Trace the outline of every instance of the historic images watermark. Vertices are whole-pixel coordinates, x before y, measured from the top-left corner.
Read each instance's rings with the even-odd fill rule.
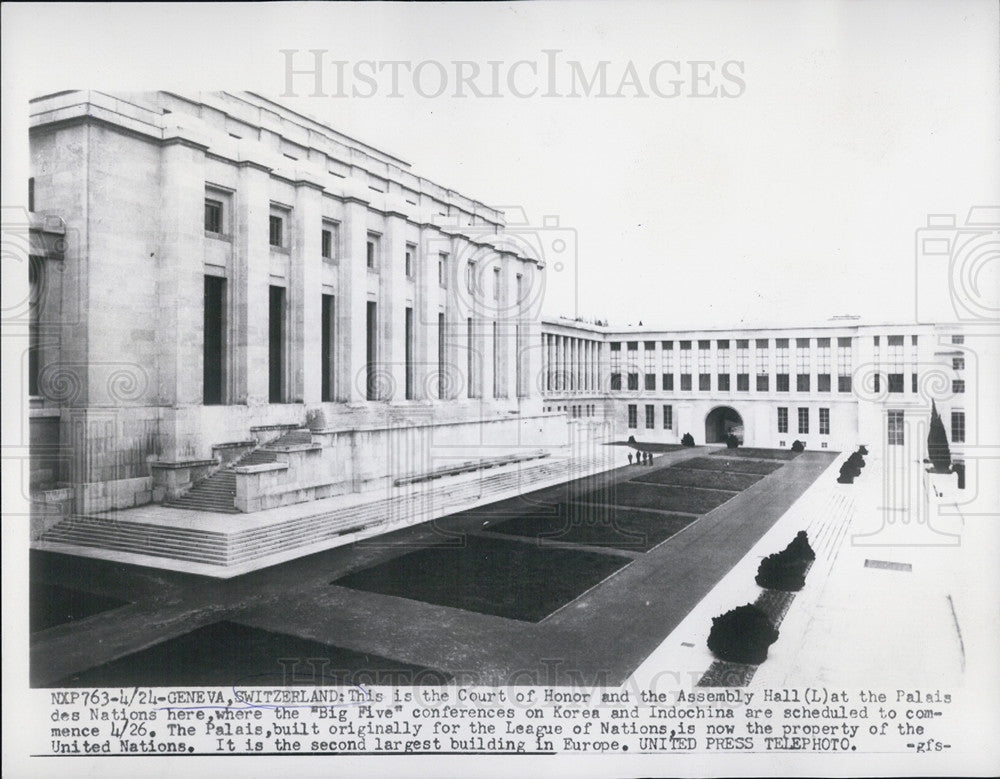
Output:
[[[562,49],[543,49],[533,59],[503,60],[345,60],[326,49],[280,49],[284,88],[281,97],[379,98],[505,98],[645,98],[660,99],[683,98],[740,98],[747,89],[745,61],[736,59],[661,60],[650,62],[599,60],[585,62],[564,57]]]

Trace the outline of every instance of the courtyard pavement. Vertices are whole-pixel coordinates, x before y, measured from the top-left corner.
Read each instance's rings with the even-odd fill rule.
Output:
[[[490,531],[490,525],[505,518],[554,506],[614,484],[612,495],[628,497],[630,480],[643,478],[678,461],[704,456],[712,450],[697,447],[658,454],[652,466],[629,466],[389,534],[368,539],[224,581],[194,575],[42,552],[32,552],[32,579],[129,601],[125,606],[40,631],[32,637],[31,680],[35,686],[53,685],[72,675],[218,622],[228,621],[421,668],[441,669],[463,684],[622,684],[647,657],[666,651],[665,641],[736,567],[832,463],[835,454],[806,451],[647,552],[513,536]],[[500,617],[445,605],[339,586],[330,582],[430,545],[461,538],[465,533],[506,545],[527,544],[596,552],[618,558],[621,568],[536,622]],[[148,684],[156,684],[156,670],[150,667]],[[279,671],[276,663],[260,672]]]

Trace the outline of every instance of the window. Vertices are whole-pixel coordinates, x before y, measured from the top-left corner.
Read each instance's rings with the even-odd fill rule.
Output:
[[[719,340],[717,343],[717,368],[720,373],[728,373],[730,369],[729,364],[729,340]]]
[[[888,376],[888,391],[891,393],[902,393],[904,390],[904,374],[900,373],[890,373]]]
[[[777,409],[778,429],[778,433],[788,433],[788,409],[785,407],[780,407]]]
[[[749,390],[749,373],[737,373],[737,391],[745,392]]]
[[[335,334],[336,318],[335,299],[333,295],[323,294],[321,298],[321,401],[326,402],[334,401],[335,373],[334,375],[335,362],[334,345],[336,341]]]
[[[789,374],[785,373],[779,373],[776,377],[776,390],[779,392],[789,392]]]
[[[269,219],[269,242],[270,246],[279,248],[283,246],[283,218],[272,214]]]
[[[662,341],[661,346],[663,350],[667,350],[672,351],[674,343],[673,341]]]
[[[637,391],[639,387],[638,378],[638,373],[631,373],[631,372],[627,374],[628,390]]]
[[[756,377],[756,390],[759,392],[767,392],[769,389],[769,375],[765,373],[766,374],[758,374]]]
[[[873,390],[877,395],[881,390],[881,374],[877,372],[873,375]]]
[[[662,409],[663,411],[663,429],[672,429],[673,426],[672,421],[672,405],[663,405]]]
[[[466,265],[466,286],[467,292],[471,295],[475,294],[475,262],[468,262]]]
[[[638,341],[628,341],[627,344],[627,351],[638,351]]]
[[[340,247],[339,234],[339,225],[331,222],[324,222],[322,228],[321,253],[323,258],[329,260],[335,260],[339,259]]]
[[[645,415],[646,429],[654,429],[655,425],[655,405],[645,405]]]
[[[366,244],[366,267],[373,270],[377,268],[379,259],[379,237],[373,234],[369,234]]]
[[[493,279],[493,301],[501,301],[501,269],[498,267],[494,268]]]
[[[637,405],[633,404],[629,404],[627,408],[628,418],[628,427],[631,429],[635,429],[637,426]]]
[[[644,375],[644,385],[646,390],[656,390],[656,375],[652,373],[648,373]]]
[[[711,375],[707,373],[699,373],[699,391],[711,391]]]
[[[662,389],[665,391],[674,391],[674,375],[671,373],[663,373],[662,376]]]
[[[405,250],[404,260],[405,276],[408,278],[414,278],[414,264],[416,252],[416,246],[412,244],[407,244]]]
[[[798,374],[796,383],[798,392],[810,392],[810,374]]]
[[[820,392],[831,392],[831,375],[827,373],[817,375],[817,390]]]
[[[477,370],[475,341],[474,322],[472,317],[468,317],[466,331],[467,361],[467,395],[470,399],[479,397],[479,378]]]
[[[644,351],[651,352],[655,351],[656,347],[656,341],[644,341]]]
[[[830,408],[819,408],[819,434],[824,435],[829,435],[830,431]]]
[[[809,408],[798,408],[798,434],[809,434]]]
[[[611,373],[611,391],[620,391],[622,388],[621,373]]]
[[[610,351],[617,352],[621,351],[621,342],[610,342]]]
[[[953,370],[957,371],[965,369],[965,357],[954,357],[952,360],[952,366]]]
[[[730,391],[730,374],[726,373],[722,373],[717,375],[718,387],[718,391]]]
[[[838,337],[837,344],[838,392],[850,392],[852,388],[851,383],[852,365],[853,361],[852,354],[852,339],[849,337]]]
[[[887,443],[890,445],[904,445],[904,412],[901,410],[889,410],[887,413]]]
[[[447,287],[447,271],[448,253],[439,253],[438,260],[438,272],[439,286],[445,288]]]
[[[952,390],[953,394],[961,394],[965,392],[965,380],[952,380]]]
[[[692,374],[681,374],[680,379],[680,387],[681,391],[690,391],[692,388]]]
[[[964,344],[964,335],[953,335],[950,342],[954,345]]]
[[[952,443],[965,443],[965,411],[951,411],[951,435]]]
[[[220,234],[224,232],[223,225],[223,205],[220,201],[206,198],[205,205],[204,229],[209,232]]]
[[[915,394],[919,391],[919,382],[917,373],[911,373],[911,392]]]

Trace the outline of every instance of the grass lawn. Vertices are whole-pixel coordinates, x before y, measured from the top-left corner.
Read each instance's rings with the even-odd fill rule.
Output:
[[[676,469],[690,469],[720,471],[748,474],[767,475],[782,467],[782,463],[735,458],[711,457],[697,457],[674,464],[671,468]]]
[[[795,459],[800,453],[789,450],[781,449],[751,448],[740,447],[735,449],[723,449],[713,452],[711,456],[781,460],[785,461]]]
[[[30,631],[34,632],[47,629],[58,625],[86,618],[110,609],[118,608],[128,602],[110,596],[94,594],[58,585],[34,582],[30,584]]]
[[[631,561],[625,557],[468,535],[463,546],[439,545],[416,551],[350,574],[331,583],[335,585],[518,620],[536,623]]]
[[[616,548],[628,551],[647,551],[695,521],[695,517],[674,515],[661,515],[614,506],[596,506],[570,503],[561,505],[560,517],[526,515],[488,526],[488,530],[499,533],[555,541]]]
[[[704,514],[733,497],[736,492],[667,485],[655,485],[632,481],[624,481],[617,484],[614,491],[610,495],[610,500],[619,505],[673,512]],[[598,489],[579,497],[580,502],[607,502],[609,498],[608,490]]]
[[[724,471],[712,471],[687,468],[667,467],[639,477],[634,481],[656,484],[665,484],[681,486],[689,486],[716,489],[741,491],[751,486],[761,479],[764,475],[739,473]]]
[[[202,627],[134,653],[70,676],[48,686],[56,687],[146,686],[282,686],[295,684],[346,685],[361,684],[384,685],[445,684],[452,678],[446,673],[394,661],[376,655],[357,652],[286,634],[269,631],[228,621],[220,621]],[[329,660],[325,666],[317,660]]]

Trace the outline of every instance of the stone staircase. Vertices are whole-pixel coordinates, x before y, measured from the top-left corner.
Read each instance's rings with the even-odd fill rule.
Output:
[[[481,472],[478,477],[462,476],[448,477],[395,489],[386,497],[346,504],[227,533],[201,529],[179,528],[172,524],[150,524],[123,520],[117,515],[76,516],[61,522],[43,535],[39,546],[57,551],[61,545],[97,548],[205,564],[223,573],[226,568],[241,566],[251,570],[255,562],[276,555],[288,555],[299,549],[314,549],[319,545],[335,546],[337,537],[384,528],[383,532],[415,524],[486,503],[595,473],[595,463],[587,460],[556,459],[533,462],[530,467],[512,466]]]
[[[236,492],[236,476],[232,469],[239,467],[271,463],[276,462],[276,455],[267,447],[279,447],[312,442],[311,433],[306,429],[290,430],[277,439],[252,450],[242,457],[231,462],[225,467],[199,482],[182,496],[163,502],[164,507],[225,513],[240,513],[234,504]]]

